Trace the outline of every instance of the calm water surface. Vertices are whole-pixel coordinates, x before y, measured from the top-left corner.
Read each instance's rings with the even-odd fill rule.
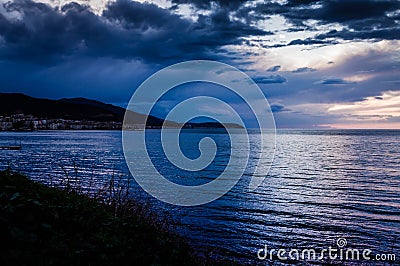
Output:
[[[237,185],[227,195],[212,203],[197,207],[177,207],[162,203],[147,196],[137,185],[132,190],[137,199],[149,202],[157,211],[171,213],[178,224],[176,230],[195,241],[200,249],[215,247],[229,253],[229,257],[244,263],[270,263],[257,259],[257,251],[266,245],[270,248],[322,248],[335,247],[337,238],[347,238],[347,247],[373,250],[373,253],[395,253],[399,264],[400,249],[400,131],[364,131],[278,130],[276,157],[271,169],[262,186],[250,193],[247,188],[251,175],[251,159],[247,171]],[[87,182],[92,177],[100,188],[112,175],[129,175],[123,154],[121,140],[121,132],[107,131],[51,131],[47,132],[0,132],[0,146],[22,142],[23,149],[19,151],[0,150],[0,170],[9,166],[34,178],[45,182],[65,176],[64,170],[75,176],[74,165],[82,181]],[[149,143],[153,142],[151,154],[156,166],[174,182],[195,185],[208,182],[223,171],[230,156],[228,135],[202,132],[182,133],[181,140],[184,154],[192,158],[199,156],[196,142],[204,136],[210,136],[217,142],[218,155],[214,162],[202,172],[194,173],[181,172],[168,164],[160,146],[156,144],[159,131],[155,130],[147,134]],[[257,140],[254,136],[252,144],[257,151]]]

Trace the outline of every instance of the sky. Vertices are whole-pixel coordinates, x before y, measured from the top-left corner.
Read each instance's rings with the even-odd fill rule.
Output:
[[[0,92],[21,92],[34,97],[57,99],[61,98],[84,97],[122,106],[126,105],[135,89],[148,77],[166,66],[188,60],[215,60],[229,64],[245,72],[259,85],[270,104],[279,128],[400,128],[400,0],[325,0],[250,1],[244,0],[170,0],[136,1],[124,0],[108,1],[78,0],[74,2],[66,0],[0,0]],[[206,94],[215,89],[211,86],[195,84],[166,98],[163,104],[181,100],[183,94],[189,97],[200,92]],[[235,101],[228,94],[226,102]],[[209,108],[210,114],[218,109]]]

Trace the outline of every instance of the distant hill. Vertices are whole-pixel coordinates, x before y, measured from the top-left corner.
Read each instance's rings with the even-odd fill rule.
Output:
[[[119,117],[123,117],[125,113],[125,109],[111,104],[107,104],[99,101],[87,99],[85,98],[64,98],[60,100],[60,101],[68,103],[83,105],[91,106],[103,109],[113,113],[119,116]]]
[[[41,118],[54,119],[81,120],[98,121],[102,122],[109,121],[115,121],[122,122],[125,114],[125,109],[117,106],[83,98],[78,98],[54,100],[31,97],[21,93],[0,93],[0,115],[5,116],[19,113],[28,114]],[[128,117],[132,123],[144,123],[147,117],[148,116],[130,111]],[[150,115],[147,120],[147,126],[162,126],[164,120]],[[167,121],[170,126],[179,125],[176,123]]]
[[[21,113],[26,114],[30,114],[42,118],[58,118],[74,120],[81,120],[106,121],[122,121],[123,117],[123,114],[105,109],[99,106],[69,102],[65,99],[59,100],[55,100],[35,98],[19,93],[0,93],[0,115],[9,115]]]
[[[119,121],[123,121],[126,109],[120,107],[94,100],[83,98],[72,98],[68,99],[65,98],[58,101],[79,105],[91,106],[111,113],[118,117]],[[164,120],[150,115],[147,117],[146,115],[130,111],[128,111],[127,116],[125,122],[133,124],[143,124],[147,121],[146,125],[149,126],[160,127],[164,124]],[[165,125],[171,127],[178,127],[180,124],[170,121],[165,121]]]
[[[120,122],[124,121],[125,109],[111,104],[103,103],[99,101],[82,98],[75,98],[55,100],[31,97],[21,93],[0,93],[0,116],[8,116],[21,113],[26,115],[30,114],[39,118],[48,119],[84,120],[88,121],[109,122],[111,121]],[[165,121],[159,118],[130,111],[128,111],[125,119],[125,123],[134,125],[137,124],[145,124],[149,127],[161,127],[163,124],[168,127],[179,127],[181,124],[171,121]],[[205,122],[203,123],[186,123],[184,128],[220,128],[224,127],[220,123],[212,122]],[[236,124],[225,124],[229,127],[241,127]]]

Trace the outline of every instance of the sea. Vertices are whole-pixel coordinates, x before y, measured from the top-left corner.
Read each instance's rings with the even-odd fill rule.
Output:
[[[135,181],[131,187],[132,197],[162,216],[170,217],[175,231],[186,238],[200,254],[206,254],[241,264],[256,265],[327,265],[400,265],[400,130],[278,130],[276,136],[276,146],[274,159],[268,173],[260,186],[254,190],[248,189],[249,181],[252,177],[252,168],[248,167],[239,181],[228,193],[216,200],[203,205],[185,207],[165,203],[149,195]],[[132,179],[123,152],[121,131],[36,131],[32,132],[0,132],[0,146],[22,144],[22,150],[0,150],[0,171],[9,168],[25,174],[33,179],[47,184],[56,183],[67,176],[79,178],[83,185],[93,182],[91,189],[101,188],[113,177],[118,177],[122,180]],[[150,146],[152,161],[171,181],[189,186],[207,183],[223,173],[230,156],[236,156],[230,149],[228,133],[203,130],[182,131],[180,137],[184,155],[193,160],[199,156],[198,142],[205,137],[213,139],[218,149],[214,162],[202,171],[180,171],[166,161],[162,145],[158,145],[160,130],[154,129],[146,132],[146,139]],[[344,256],[348,250],[357,250],[360,254],[359,258]],[[328,249],[336,249],[336,256],[328,257]],[[250,166],[257,156],[249,156],[248,162]],[[251,137],[253,146],[257,147],[257,137]],[[316,255],[307,256],[310,249],[315,251]],[[368,255],[362,258],[363,252]]]

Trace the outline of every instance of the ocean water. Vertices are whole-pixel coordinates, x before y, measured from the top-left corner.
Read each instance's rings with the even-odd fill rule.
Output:
[[[301,249],[311,248],[319,250],[337,246],[337,239],[347,240],[344,248],[371,249],[373,254],[395,254],[397,260],[391,264],[400,263],[400,131],[382,130],[278,130],[275,159],[267,177],[257,190],[249,191],[248,186],[252,173],[252,159],[257,158],[251,154],[246,172],[234,188],[223,197],[211,203],[195,207],[180,207],[163,203],[149,196],[136,184],[132,189],[133,195],[139,200],[147,203],[155,210],[161,213],[168,213],[174,218],[176,231],[192,240],[199,252],[214,249],[225,257],[246,264],[287,264],[275,257],[271,260],[261,260],[256,256],[260,249]],[[19,151],[0,150],[0,169],[10,167],[42,182],[49,183],[64,176],[66,171],[70,176],[78,175],[85,185],[92,179],[99,188],[113,175],[128,177],[129,173],[123,153],[120,131],[43,131],[37,132],[0,132],[0,146],[22,143],[23,148]],[[212,137],[218,146],[217,158],[202,172],[189,172],[181,171],[168,164],[158,141],[159,130],[151,130],[147,136],[152,159],[158,170],[174,182],[187,185],[196,185],[206,183],[219,175],[225,168],[230,156],[241,156],[230,153],[229,136],[218,132],[191,131],[181,134],[182,152],[191,159],[199,157],[198,141],[204,137]],[[377,261],[337,260],[331,262],[337,264],[376,265]],[[295,264],[315,263],[322,264],[327,263],[317,259],[291,261]],[[257,153],[257,135],[251,136],[253,154]]]

